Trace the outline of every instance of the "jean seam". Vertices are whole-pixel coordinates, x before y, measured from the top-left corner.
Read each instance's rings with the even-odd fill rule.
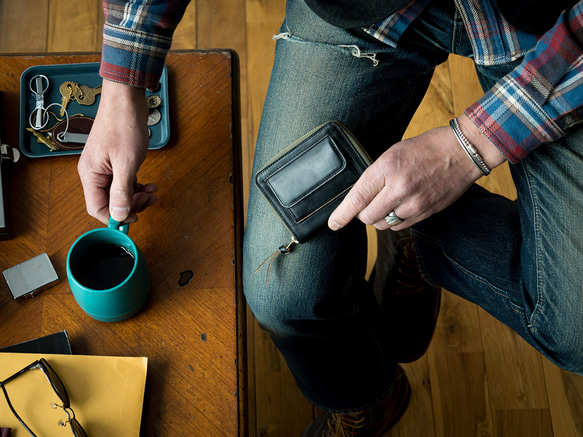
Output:
[[[419,266],[419,270],[424,280],[430,284],[435,286],[439,286],[434,280],[430,274],[427,268],[419,251],[417,251],[416,258]],[[421,232],[414,228],[412,228],[411,234],[415,242],[419,237],[425,240],[437,248],[442,249],[441,243],[436,239],[429,236]]]
[[[451,53],[458,53],[458,49],[461,45],[461,41],[462,35],[460,31],[458,34],[459,24],[458,18],[459,20],[459,13],[456,5],[454,15],[452,22],[453,24],[452,36],[451,49]]]
[[[542,290],[541,289],[543,282],[542,274],[543,270],[541,264],[542,263],[541,248],[539,244],[536,244],[535,253],[535,264],[537,269],[536,278],[535,291],[536,295],[535,304],[532,312],[528,318],[529,322],[528,328],[533,332],[538,330],[537,327],[537,320],[542,308]],[[532,204],[533,220],[532,228],[534,233],[534,240],[539,242],[540,230],[540,209],[538,199],[535,193],[535,185],[528,169],[528,164],[524,159],[520,164],[523,170],[524,177],[527,183],[529,189],[529,193]]]

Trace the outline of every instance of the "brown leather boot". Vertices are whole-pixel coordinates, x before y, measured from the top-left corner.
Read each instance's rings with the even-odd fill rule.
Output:
[[[342,414],[323,412],[306,428],[301,437],[373,437],[381,436],[397,423],[408,407],[411,392],[409,382],[402,368],[398,367],[396,377],[391,394],[385,400],[366,410],[356,413]]]
[[[388,290],[387,295],[382,305],[389,324],[388,328],[394,339],[394,350],[397,362],[406,363],[417,360],[427,351],[434,333],[440,309],[441,295],[441,288],[430,284],[424,280],[419,270],[413,239],[409,239],[400,244],[397,250],[396,276],[387,284]]]

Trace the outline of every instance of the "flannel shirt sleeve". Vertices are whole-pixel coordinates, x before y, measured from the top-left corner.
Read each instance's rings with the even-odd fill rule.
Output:
[[[511,162],[516,163],[522,159],[541,144],[557,140],[564,136],[568,130],[583,121],[583,6],[581,1],[570,10],[563,13],[554,27],[541,37],[534,48],[525,57],[521,65],[503,78],[478,101],[464,111]]]
[[[166,56],[171,46],[173,32],[183,16],[189,0],[136,0],[132,1],[110,0],[103,0],[105,19],[100,74],[103,78],[137,87],[150,88],[156,88],[163,70]]]

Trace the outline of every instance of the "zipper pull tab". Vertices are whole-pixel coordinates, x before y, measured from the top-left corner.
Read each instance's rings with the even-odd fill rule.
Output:
[[[287,246],[282,245],[271,255],[255,270],[255,274],[270,260],[268,267],[267,274],[267,278],[266,285],[269,285],[269,277],[270,271],[272,264],[276,257],[280,254],[289,254],[292,250],[292,245],[298,243],[293,237],[291,241]]]

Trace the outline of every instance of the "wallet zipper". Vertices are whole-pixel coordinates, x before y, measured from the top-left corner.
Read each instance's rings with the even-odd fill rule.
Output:
[[[268,166],[274,162],[287,152],[295,147],[300,143],[319,129],[326,123],[323,124],[313,129],[298,139],[293,143],[285,148],[267,162],[263,167],[264,168]]]
[[[356,150],[362,158],[369,166],[372,165],[372,160],[369,155],[358,140],[352,133],[344,124],[336,120],[331,121],[337,124],[350,140],[355,147]],[[317,131],[323,126],[329,122],[320,125],[305,134],[290,145],[286,147],[276,155],[267,162],[263,167],[266,167],[274,162],[287,152],[295,147],[300,143]]]
[[[355,147],[355,148],[365,162],[370,166],[373,162],[371,158],[367,152],[359,141],[345,125],[340,122],[335,120],[334,122],[339,126],[351,141]]]

